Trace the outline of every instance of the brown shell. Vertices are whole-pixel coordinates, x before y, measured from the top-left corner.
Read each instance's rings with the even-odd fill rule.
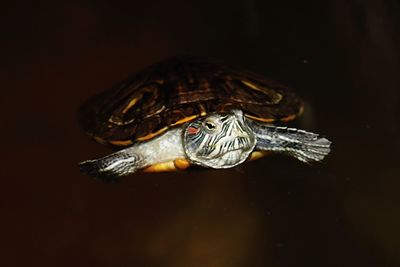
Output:
[[[148,140],[174,126],[214,112],[226,112],[234,108],[241,109],[247,117],[268,123],[291,120],[301,112],[303,103],[290,89],[279,83],[250,72],[237,68],[221,64],[211,60],[206,60],[190,57],[174,57],[151,66],[136,74],[114,87],[94,97],[81,106],[79,114],[80,123],[84,130],[100,142],[116,145],[128,145],[137,140]]]

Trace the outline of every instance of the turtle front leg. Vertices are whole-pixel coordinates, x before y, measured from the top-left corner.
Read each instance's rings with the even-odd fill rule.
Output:
[[[143,158],[138,154],[133,151],[135,150],[132,146],[114,153],[98,159],[84,161],[78,164],[80,171],[87,174],[95,177],[107,182],[115,182],[119,176],[125,176],[133,173],[145,166]]]
[[[189,163],[186,159],[186,155],[184,152],[182,141],[182,128],[175,128],[168,131],[162,135],[148,141],[136,143],[130,147],[121,150],[102,158],[84,161],[78,164],[81,171],[95,177],[107,182],[112,182],[116,181],[118,177],[129,175],[137,171],[142,170],[152,172],[167,171],[171,169],[171,164],[177,168],[175,169],[185,169]]]
[[[284,153],[294,157],[303,162],[309,163],[323,160],[325,156],[330,153],[330,149],[331,141],[325,138],[321,137],[317,134],[298,129],[268,125],[260,123],[247,119],[247,123],[254,133],[257,141],[255,150]]]

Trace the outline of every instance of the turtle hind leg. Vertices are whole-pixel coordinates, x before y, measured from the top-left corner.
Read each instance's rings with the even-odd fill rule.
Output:
[[[131,152],[129,147],[126,149],[122,150],[98,159],[84,161],[78,164],[80,171],[91,176],[93,176],[103,181],[111,183],[115,183],[120,176],[125,176],[133,173],[137,171],[141,166],[140,161],[141,163],[140,157],[136,154]]]

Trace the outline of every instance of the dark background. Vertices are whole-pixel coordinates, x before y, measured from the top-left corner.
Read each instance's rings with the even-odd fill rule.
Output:
[[[265,1],[259,0],[225,1],[82,1],[13,2],[1,6],[1,141],[1,266],[169,266],[173,267],[278,266],[400,266],[400,236],[399,97],[400,73],[399,60],[400,4],[393,0]],[[300,122],[303,128],[327,135],[335,144],[331,156],[323,163],[310,166],[282,156],[271,156],[231,170],[132,175],[117,185],[107,185],[80,174],[76,162],[110,153],[110,149],[91,141],[77,125],[76,109],[85,99],[109,87],[149,64],[175,54],[191,54],[212,57],[253,70],[291,85],[306,101],[306,111]]]

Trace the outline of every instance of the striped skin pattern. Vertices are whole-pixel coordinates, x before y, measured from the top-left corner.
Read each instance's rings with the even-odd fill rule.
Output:
[[[197,120],[188,124],[185,129],[184,134],[184,144],[185,152],[191,162],[205,167],[218,168],[231,168],[245,161],[252,152],[256,144],[256,139],[250,128],[245,124],[244,119],[243,112],[239,110],[233,110],[228,114],[215,114]]]
[[[246,120],[246,122],[255,134],[257,141],[256,150],[277,152],[287,154],[294,157],[303,162],[309,163],[323,160],[325,156],[330,153],[330,149],[331,141],[325,138],[321,137],[317,134],[298,129],[285,127],[273,126],[261,123],[251,120]]]
[[[174,160],[186,158],[182,143],[182,128],[176,127],[157,137],[145,142],[138,142],[131,146],[118,151],[102,158],[91,160],[87,160],[78,164],[81,171],[106,182],[112,182],[116,181],[118,177],[125,176],[155,165],[162,163],[173,163]]]
[[[96,177],[108,183],[112,183],[116,182],[118,177],[121,176],[136,172],[139,169],[143,167],[143,159],[140,158],[138,154],[132,153],[132,149],[124,149],[101,158],[93,160],[87,160],[80,163],[79,164],[80,171],[92,176]]]
[[[234,167],[249,159],[252,152],[257,151],[263,152],[268,151],[286,154],[296,158],[301,161],[308,163],[320,161],[329,153],[331,143],[328,139],[321,137],[317,134],[298,129],[269,125],[246,118],[241,110],[234,109],[227,113],[215,113],[187,123],[180,127],[173,128],[161,135],[146,142],[138,142],[131,146],[99,159],[85,161],[79,164],[81,171],[105,181],[115,181],[118,177],[128,175],[140,170],[153,167],[152,171],[166,171],[177,170],[176,161],[182,160],[184,168],[191,164],[218,169]]]

